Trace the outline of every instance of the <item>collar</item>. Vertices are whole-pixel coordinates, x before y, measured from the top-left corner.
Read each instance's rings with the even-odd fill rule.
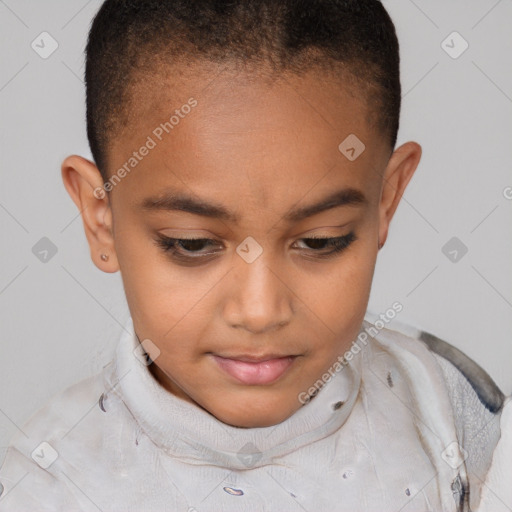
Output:
[[[213,464],[238,469],[247,469],[271,463],[272,459],[285,455],[317,440],[328,436],[340,428],[349,416],[358,395],[361,379],[360,358],[354,358],[339,370],[340,364],[331,368],[330,377],[316,395],[285,421],[269,427],[241,428],[225,424],[201,408],[170,393],[154,378],[149,369],[136,354],[140,352],[139,342],[134,332],[132,319],[129,318],[116,348],[111,374],[109,381],[116,384],[107,388],[119,397],[152,442],[165,452],[192,464]]]

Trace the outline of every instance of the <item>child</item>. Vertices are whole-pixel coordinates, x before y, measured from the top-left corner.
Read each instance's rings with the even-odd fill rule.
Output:
[[[385,327],[403,308],[397,300],[371,325],[365,317],[377,253],[386,241],[389,225],[401,197],[420,160],[421,146],[410,141],[395,149],[400,109],[399,52],[393,23],[377,0],[240,0],[229,2],[206,0],[107,0],[93,21],[86,52],[87,130],[94,162],[70,155],[62,164],[63,184],[80,210],[94,263],[104,272],[121,272],[130,313],[113,360],[102,372],[63,391],[32,417],[10,444],[0,475],[0,511],[38,510],[87,511],[464,511],[476,509],[499,437],[504,396],[485,372],[453,346],[424,333],[408,337]]]

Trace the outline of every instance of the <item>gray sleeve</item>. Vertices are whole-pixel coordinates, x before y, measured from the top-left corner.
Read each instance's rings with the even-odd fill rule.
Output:
[[[469,482],[469,496],[471,509],[475,510],[479,502],[482,485],[492,460],[493,451],[500,437],[500,418],[504,400],[504,396],[491,378],[485,373],[483,369],[463,354],[465,359],[461,361],[452,354],[440,354],[430,347],[442,370],[448,390],[449,398],[453,408],[459,445],[467,452],[465,461]],[[472,368],[468,371],[469,360],[476,368]]]

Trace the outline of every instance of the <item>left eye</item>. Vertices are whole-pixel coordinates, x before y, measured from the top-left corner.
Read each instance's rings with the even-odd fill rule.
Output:
[[[318,237],[304,238],[298,241],[301,242],[306,243],[307,247],[311,252],[316,253],[316,257],[325,257],[339,253],[348,247],[356,238],[354,233],[351,232],[346,235],[338,237],[324,238]]]
[[[308,246],[307,249],[316,250],[323,250],[330,247],[334,245],[338,239],[336,238],[325,238],[316,237],[312,238],[305,238],[298,240]]]

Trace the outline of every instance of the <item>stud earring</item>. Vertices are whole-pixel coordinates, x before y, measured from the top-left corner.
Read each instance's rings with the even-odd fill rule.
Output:
[[[108,261],[109,257],[107,254],[101,254],[101,256],[100,256],[102,261],[106,261],[104,262]]]

